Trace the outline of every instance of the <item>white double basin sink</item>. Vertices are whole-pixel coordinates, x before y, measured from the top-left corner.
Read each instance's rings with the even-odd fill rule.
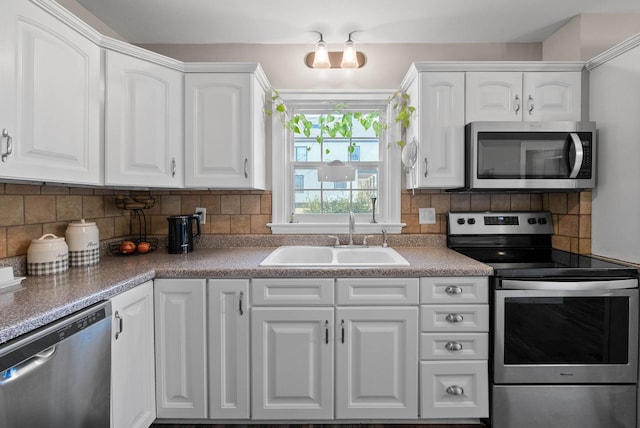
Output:
[[[337,247],[315,246],[281,246],[275,250],[261,262],[259,266],[301,267],[305,266],[316,267],[356,267],[379,266],[384,267],[409,266],[409,262],[391,247],[363,247],[353,246]]]

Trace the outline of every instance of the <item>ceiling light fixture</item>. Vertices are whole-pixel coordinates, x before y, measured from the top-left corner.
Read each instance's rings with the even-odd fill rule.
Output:
[[[344,49],[342,52],[338,51],[328,51],[326,43],[321,32],[315,31],[321,37],[316,44],[314,52],[309,52],[305,57],[305,64],[310,68],[332,68],[336,69],[340,68],[349,69],[360,68],[364,66],[366,61],[364,54],[356,50],[355,42],[351,39],[354,32],[349,33],[348,39],[344,44]]]
[[[313,62],[313,68],[331,68],[331,63],[329,59],[329,54],[326,43],[323,39],[323,36],[321,32],[317,32],[320,36],[319,40],[316,44],[314,57]]]
[[[341,64],[341,68],[358,68],[359,66],[355,44],[351,37],[354,32],[350,32],[348,38],[349,39],[345,42],[344,47]]]

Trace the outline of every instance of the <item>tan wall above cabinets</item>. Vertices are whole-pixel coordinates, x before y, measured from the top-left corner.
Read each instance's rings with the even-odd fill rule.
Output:
[[[101,241],[128,236],[138,231],[137,220],[130,218],[130,212],[116,207],[115,199],[118,194],[147,196],[150,192],[132,192],[102,188],[77,188],[73,187],[9,184],[0,184],[0,258],[25,255],[31,240],[47,232],[63,236],[69,222],[83,218],[97,223]],[[589,255],[591,246],[591,193],[509,194],[489,194],[449,193],[439,190],[416,190],[416,195],[404,190],[401,200],[402,222],[407,224],[402,233],[408,235],[437,236],[442,243],[446,232],[445,214],[449,211],[503,211],[550,210],[554,215],[554,247]],[[271,221],[271,193],[267,191],[151,191],[156,201],[152,209],[145,210],[148,233],[159,237],[167,236],[167,216],[194,213],[196,207],[207,207],[207,223],[202,226],[202,233],[208,235],[233,236],[270,235],[270,229],[265,225]],[[422,225],[418,223],[418,209],[432,207],[436,209],[436,224]]]

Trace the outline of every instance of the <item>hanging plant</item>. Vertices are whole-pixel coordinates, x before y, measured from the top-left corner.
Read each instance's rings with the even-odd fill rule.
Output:
[[[318,115],[318,128],[319,134],[314,140],[321,145],[325,137],[336,138],[342,137],[349,140],[348,152],[352,154],[355,150],[355,144],[351,142],[353,122],[357,121],[366,130],[373,129],[375,136],[379,137],[382,131],[388,129],[388,124],[380,123],[380,113],[376,111],[368,113],[349,111],[347,104],[338,104],[334,113],[322,114]],[[273,89],[272,103],[276,112],[280,115],[282,124],[294,134],[311,138],[313,123],[302,113],[292,114],[287,121],[288,114],[286,106],[278,91]],[[391,105],[396,114],[394,119],[395,123],[399,123],[402,131],[409,127],[412,115],[415,111],[415,107],[409,105],[409,95],[401,91],[397,91],[386,100]],[[401,139],[395,143],[401,147],[405,144]],[[271,115],[272,111],[266,109],[266,114]],[[329,154],[329,149],[325,149],[325,153]],[[311,146],[306,149],[311,150]]]

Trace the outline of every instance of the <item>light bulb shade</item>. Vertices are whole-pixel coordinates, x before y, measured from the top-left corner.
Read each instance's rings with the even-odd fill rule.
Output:
[[[345,42],[341,64],[341,68],[358,68],[359,66],[356,50],[355,43],[350,39]]]
[[[331,68],[331,63],[330,63],[328,51],[326,43],[322,39],[316,43],[315,54],[313,62],[313,68]]]

